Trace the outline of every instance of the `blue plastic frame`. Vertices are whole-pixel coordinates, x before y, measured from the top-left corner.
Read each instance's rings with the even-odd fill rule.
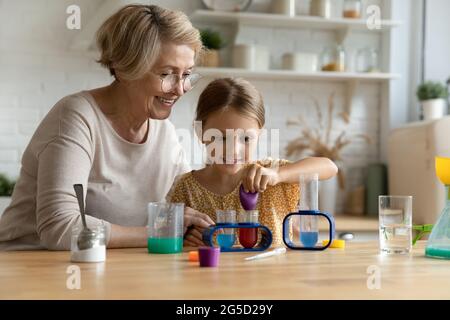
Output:
[[[239,248],[241,247],[220,248],[221,252],[244,252],[259,251],[263,251],[267,249],[271,246],[273,238],[272,233],[269,228],[263,225],[255,223],[237,223],[233,224],[225,223],[218,223],[220,224],[212,225],[203,231],[203,241],[209,246],[213,247],[213,233],[219,229],[233,228],[231,229],[250,228],[257,228],[261,230],[261,238],[259,242],[252,248]]]
[[[334,239],[335,229],[335,224],[333,216],[328,213],[317,210],[300,210],[297,212],[290,213],[286,215],[283,221],[283,241],[286,246],[291,249],[296,250],[308,250],[319,251],[327,249],[331,245],[331,241]],[[302,216],[322,216],[326,218],[329,223],[329,240],[326,246],[316,247],[298,247],[294,245],[290,239],[289,234],[288,222],[290,217],[295,215]]]

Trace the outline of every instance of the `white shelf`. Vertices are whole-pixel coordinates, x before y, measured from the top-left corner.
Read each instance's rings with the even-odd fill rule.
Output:
[[[241,77],[251,79],[286,80],[313,80],[336,81],[368,81],[377,82],[386,81],[399,78],[400,74],[384,73],[366,73],[344,72],[325,72],[303,73],[285,70],[278,70],[256,71],[244,69],[232,68],[212,68],[200,67],[195,70],[204,77]]]
[[[237,12],[239,13],[204,10],[196,10],[191,17],[191,21],[199,23],[210,23],[219,24],[234,23],[241,24],[264,27],[302,28],[326,29],[330,30],[351,29],[372,32],[386,31],[393,27],[399,26],[401,21],[383,20],[380,21],[380,29],[368,30],[365,19],[333,18],[328,19],[312,16],[301,16],[289,17],[284,15],[265,13]]]

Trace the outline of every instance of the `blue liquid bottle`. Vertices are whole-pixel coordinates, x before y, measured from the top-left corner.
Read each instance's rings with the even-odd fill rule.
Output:
[[[318,210],[318,173],[313,173],[311,174],[304,174],[300,175],[300,201],[299,210]],[[317,243],[319,234],[317,217],[309,215],[310,216],[300,216],[300,241],[304,247],[310,248],[314,247]]]
[[[234,231],[230,231],[234,233],[230,234],[218,234],[217,237],[217,241],[219,246],[225,248],[230,248],[234,245],[236,237],[235,236]],[[225,230],[226,233],[229,230]]]
[[[217,234],[216,240],[219,247],[224,248],[231,248],[234,244],[236,239],[235,230],[234,228],[225,228],[221,229],[221,233]],[[225,224],[236,224],[236,212],[233,210],[216,210],[216,225]]]

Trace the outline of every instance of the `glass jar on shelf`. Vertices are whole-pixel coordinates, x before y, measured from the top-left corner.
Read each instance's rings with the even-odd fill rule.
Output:
[[[347,18],[358,19],[362,17],[362,5],[361,0],[346,0],[344,1],[343,12],[343,17]]]
[[[321,71],[325,71],[344,72],[345,70],[345,52],[344,48],[340,45],[335,46],[327,47],[322,51],[321,56]]]
[[[380,72],[378,58],[378,53],[376,49],[367,47],[368,48],[363,48],[359,50],[358,49],[357,55],[356,68],[357,72],[361,72],[365,73],[370,72]]]

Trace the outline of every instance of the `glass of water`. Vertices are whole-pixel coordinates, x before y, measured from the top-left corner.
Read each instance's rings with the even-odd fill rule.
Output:
[[[412,242],[412,196],[379,196],[379,234],[380,248],[381,252],[405,254],[411,252]]]

